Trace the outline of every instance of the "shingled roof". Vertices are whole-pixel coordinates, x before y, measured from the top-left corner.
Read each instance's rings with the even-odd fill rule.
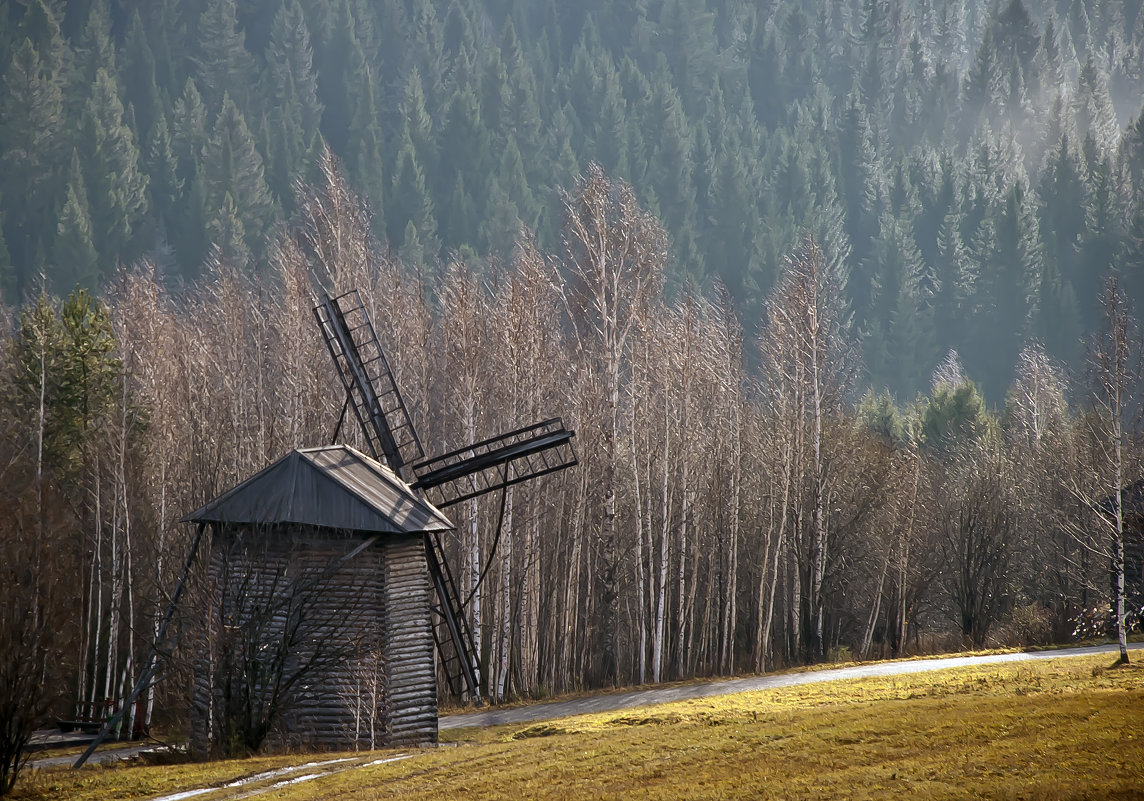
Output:
[[[413,493],[408,485],[382,464],[346,445],[295,450],[184,518],[184,522],[269,525],[280,524],[298,524],[376,533],[407,533],[450,530],[454,526],[438,509]]]

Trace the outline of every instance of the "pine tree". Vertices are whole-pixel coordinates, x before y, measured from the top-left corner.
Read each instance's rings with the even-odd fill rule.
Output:
[[[396,149],[393,155],[395,162],[400,149],[407,138],[419,165],[436,166],[439,162],[434,122],[427,109],[419,71],[415,67],[410,73],[404,85],[401,106],[401,112],[404,128],[403,136],[398,138]],[[431,172],[425,175],[426,186],[434,186],[434,176]]]
[[[1075,364],[1078,357],[1082,335],[1080,316],[1076,295],[1071,285],[1063,282],[1054,261],[1044,257],[1041,264],[1041,273],[1038,280],[1037,304],[1034,310],[1033,332],[1044,343],[1046,350],[1050,355],[1066,364]]]
[[[1102,151],[1107,152],[1114,148],[1119,138],[1119,133],[1115,110],[1108,92],[1106,77],[1096,64],[1090,52],[1078,75],[1074,106],[1076,129],[1081,136],[1092,135]]]
[[[165,114],[164,103],[159,91],[156,76],[156,60],[139,12],[136,8],[131,14],[122,52],[119,78],[127,104],[135,109],[138,125],[137,129],[142,139],[149,140],[157,120]]]
[[[308,148],[321,123],[323,108],[318,96],[318,85],[315,73],[309,33],[299,0],[287,0],[275,14],[266,55],[267,66],[264,75],[265,94],[270,100],[269,118],[271,134],[271,185],[279,199],[292,197],[292,182],[299,171]]]
[[[477,243],[478,223],[476,207],[472,197],[466,188],[463,173],[458,172],[452,190],[447,197],[447,201],[440,218],[440,231],[444,246],[450,249],[458,249],[464,247],[474,247]],[[495,202],[506,202],[497,185],[495,197],[491,186],[486,201],[490,207]],[[490,178],[490,182],[495,182],[495,176]]]
[[[437,230],[433,202],[427,190],[424,177],[412,144],[407,132],[397,158],[394,170],[393,186],[391,192],[392,202],[388,204],[386,222],[390,243],[402,247],[406,244],[406,236],[411,225],[418,241],[418,247],[435,254]]]
[[[1083,145],[1086,194],[1084,200],[1084,229],[1079,242],[1080,260],[1084,270],[1074,286],[1083,297],[1098,298],[1100,288],[1110,271],[1117,270],[1121,267],[1126,241],[1124,221],[1128,216],[1127,191],[1123,172],[1113,164],[1110,154],[1099,149],[1094,137],[1090,135]]]
[[[981,349],[986,358],[980,373],[985,393],[998,398],[1008,385],[1020,351],[1026,338],[1031,335],[1037,282],[1039,278],[1039,236],[1035,214],[1023,182],[1018,181],[1009,190],[996,214],[996,239],[993,267],[984,290],[992,300],[993,317],[983,320],[978,333],[985,342]]]
[[[504,144],[507,131],[510,101],[507,72],[498,49],[488,48],[482,55],[483,66],[480,71],[479,90],[479,101],[482,123],[486,130],[492,150],[499,152]]]
[[[358,31],[359,21],[348,0],[340,0],[333,7],[334,24],[328,45],[318,73],[320,96],[325,110],[322,119],[322,129],[333,150],[338,153],[345,153],[350,129],[357,104],[362,101],[362,83],[365,77],[368,63],[364,46]]]
[[[90,96],[85,106],[82,127],[82,157],[91,210],[95,245],[99,253],[112,262],[118,258],[130,261],[138,252],[138,245],[133,238],[147,212],[147,174],[143,171],[134,132],[126,124],[116,81],[112,73],[100,67],[96,73]]]
[[[673,254],[676,265],[696,278],[703,277],[702,257],[695,243],[695,211],[696,197],[692,178],[693,170],[692,153],[693,141],[678,94],[670,84],[668,72],[660,70],[656,76],[646,114],[644,139],[652,145],[645,188],[653,190],[659,202],[659,216],[672,234]]]
[[[530,62],[526,61],[520,47],[511,18],[506,23],[501,42],[501,53],[508,72],[508,92],[505,128],[514,138],[532,180],[538,180],[543,171],[538,159],[542,142],[542,121],[535,75]]]
[[[245,35],[238,27],[235,0],[208,0],[198,22],[198,51],[194,59],[199,87],[209,110],[221,108],[225,96],[229,95],[238,107],[245,113],[253,112],[251,89],[255,85],[253,79],[256,74],[255,63],[245,44]]]
[[[17,292],[22,292],[36,269],[35,261],[50,232],[45,229],[44,221],[51,218],[58,186],[60,151],[65,130],[62,81],[49,61],[44,63],[30,39],[25,38],[16,48],[4,76],[5,91],[0,94],[0,139],[4,144],[0,159],[0,193],[9,201],[5,217],[7,241],[16,271]]]
[[[196,175],[207,140],[207,119],[206,110],[194,79],[187,78],[181,97],[174,103],[172,147],[178,166],[178,179],[187,185]]]
[[[58,220],[55,240],[51,250],[52,273],[60,287],[70,288],[76,286],[94,290],[98,289],[100,281],[99,261],[93,239],[92,225],[78,152],[73,151],[72,164],[67,185],[65,201]]]
[[[839,173],[841,199],[846,211],[846,231],[853,250],[853,263],[858,266],[852,273],[849,290],[856,325],[860,327],[864,324],[871,299],[871,283],[874,278],[863,269],[872,251],[873,242],[879,231],[881,183],[881,167],[866,115],[856,96],[852,95],[849,99],[837,133],[839,158],[842,167]]]
[[[968,317],[972,310],[968,305],[972,281],[967,279],[969,272],[969,264],[961,236],[961,219],[957,209],[951,207],[944,216],[937,236],[935,266],[935,273],[938,290],[936,305],[936,340],[939,351],[964,346]]]
[[[3,231],[4,227],[2,218],[0,218],[0,304],[10,304],[17,295],[17,284],[16,275]],[[0,197],[0,208],[2,208],[2,197]]]
[[[455,92],[449,106],[440,140],[440,178],[459,173],[464,174],[466,187],[475,198],[485,194],[485,182],[490,174],[492,166],[492,154],[488,132],[483,123],[480,105],[474,91],[466,86],[460,86]],[[429,236],[428,232],[418,224],[418,231],[424,240]]]
[[[868,353],[867,363],[875,384],[888,387],[899,397],[908,397],[923,388],[923,382],[935,360],[933,300],[936,287],[933,276],[927,269],[915,244],[910,224],[904,217],[885,214],[872,256],[874,263],[867,271],[875,277],[875,299],[870,320],[870,328],[877,333],[873,341],[876,346],[884,346],[884,350]]]
[[[401,245],[398,251],[399,257],[404,264],[418,273],[422,273],[426,265],[426,254],[427,248],[423,245],[417,228],[410,219],[406,224],[401,236]]]
[[[98,70],[102,68],[114,74],[118,74],[116,67],[116,52],[111,36],[111,20],[108,0],[94,0],[90,7],[87,19],[76,49],[76,70],[82,83],[93,81]]]
[[[241,216],[229,191],[224,194],[222,201],[207,225],[207,235],[211,244],[213,258],[242,270],[247,268],[250,262],[251,254],[246,243],[247,236],[242,221]]]
[[[151,211],[159,221],[161,233],[165,233],[167,226],[175,217],[177,207],[182,197],[184,184],[179,175],[178,161],[175,155],[165,116],[160,116],[153,126],[144,161],[150,180],[148,185]]]
[[[442,27],[442,41],[444,48],[444,53],[451,58],[455,58],[463,47],[472,45],[473,40],[472,25],[459,0],[452,0],[447,9]]]
[[[201,173],[202,189],[202,207],[205,219],[213,220],[220,214],[228,194],[242,224],[247,250],[251,253],[259,253],[264,246],[277,211],[265,181],[262,159],[255,146],[254,140],[240,111],[228,95],[224,94],[222,106],[203,154]]]
[[[964,80],[963,136],[968,137],[975,132],[982,121],[991,124],[996,122],[996,115],[992,112],[999,107],[1002,94],[1003,75],[999,66],[996,45],[992,32],[988,30],[977,52],[973,65]]]
[[[1001,71],[1006,74],[1016,71],[1022,75],[1035,93],[1039,90],[1040,82],[1035,70],[1034,60],[1037,55],[1041,42],[1037,28],[1022,0],[1010,0],[1003,9],[998,7],[990,23],[990,28]]]
[[[361,90],[362,100],[355,110],[355,115],[350,128],[346,162],[349,175],[353,184],[360,189],[369,200],[373,230],[379,236],[383,236],[385,231],[384,214],[384,191],[385,179],[382,154],[382,135],[377,111],[373,100],[374,94],[373,84],[368,66]]]
[[[1079,155],[1073,142],[1066,134],[1053,144],[1041,173],[1038,189],[1038,221],[1043,248],[1042,257],[1052,263],[1061,287],[1072,287],[1075,292],[1079,281],[1083,281],[1084,268],[1080,256],[1079,245],[1085,235],[1086,217],[1084,202],[1086,191]]]
[[[487,252],[504,255],[510,254],[520,235],[522,226],[529,231],[535,230],[538,215],[533,198],[528,186],[521,155],[514,138],[510,136],[505,147],[496,176],[490,183],[489,198],[489,212],[483,225],[480,239]]]

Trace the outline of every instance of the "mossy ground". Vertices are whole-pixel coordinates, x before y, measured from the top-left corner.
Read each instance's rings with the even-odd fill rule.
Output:
[[[261,797],[292,799],[513,799],[527,797],[560,799],[975,798],[1018,799],[1144,798],[1144,670],[1135,665],[1113,668],[1110,655],[949,670],[907,676],[805,685],[521,725],[445,733],[456,746],[429,750],[403,761],[354,770],[271,792]],[[149,766],[43,771],[18,784],[14,799],[72,798],[77,801],[151,797],[176,790],[211,785],[308,758],[295,756],[195,765]]]

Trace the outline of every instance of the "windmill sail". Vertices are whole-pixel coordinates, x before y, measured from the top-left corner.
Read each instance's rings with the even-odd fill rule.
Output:
[[[438,457],[421,461],[412,466],[417,476],[412,488],[423,490],[436,507],[444,507],[575,465],[577,461],[571,442],[574,432],[565,429],[560,417],[548,420],[470,445]]]
[[[353,291],[333,298],[326,295],[312,308],[328,349],[369,448],[375,459],[383,459],[391,469],[438,506],[447,506],[577,464],[571,441],[575,433],[565,429],[558,417],[476,443],[432,459],[425,459],[419,438],[358,291]],[[460,697],[466,690],[472,699],[480,699],[478,657],[453,578],[436,532],[425,534],[426,558],[437,601],[431,608],[435,616],[434,639],[451,691]]]
[[[357,290],[332,298],[325,296],[313,309],[325,342],[347,393],[348,402],[353,409],[374,458],[383,459],[395,473],[402,474],[404,466],[424,456],[424,452],[385,355]]]

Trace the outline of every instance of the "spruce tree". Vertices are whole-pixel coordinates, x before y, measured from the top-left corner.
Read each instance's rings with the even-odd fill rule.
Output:
[[[123,88],[126,102],[134,107],[138,125],[137,129],[142,139],[149,141],[158,117],[165,115],[164,100],[160,95],[156,75],[156,60],[139,12],[136,8],[131,15],[124,44],[120,66],[120,84]]]
[[[391,194],[392,202],[388,204],[386,223],[390,244],[401,247],[405,245],[407,232],[411,226],[417,238],[418,247],[435,254],[437,229],[433,201],[427,190],[424,177],[407,131],[394,168]]]
[[[199,88],[209,111],[221,108],[225,96],[229,95],[244,113],[252,112],[254,78],[257,74],[253,57],[246,49],[244,32],[238,26],[235,0],[208,0],[198,22],[198,50],[194,58]]]
[[[404,129],[402,137],[398,137],[392,158],[395,162],[407,139],[419,165],[437,166],[439,161],[437,153],[436,131],[433,120],[428,112],[419,69],[413,68],[404,84],[400,111]],[[432,186],[434,176],[432,172],[425,174],[426,186]]]
[[[225,264],[231,265],[241,270],[245,270],[250,265],[251,253],[246,243],[247,237],[239,211],[229,191],[224,193],[221,203],[208,222],[206,231],[213,257]]]
[[[72,164],[68,180],[64,204],[59,216],[56,233],[51,252],[52,273],[59,288],[70,288],[76,286],[94,290],[99,288],[100,281],[99,260],[93,240],[92,225],[78,152],[73,151]]]
[[[346,162],[351,183],[360,189],[369,200],[372,217],[371,221],[374,232],[381,238],[385,234],[384,213],[384,194],[385,178],[382,153],[382,134],[374,99],[373,81],[368,66],[361,88],[362,98],[356,109],[349,133]]]
[[[8,201],[5,218],[7,240],[16,271],[17,292],[22,292],[33,274],[37,253],[49,239],[44,220],[50,219],[58,185],[59,149],[64,128],[63,100],[60,81],[52,74],[50,65],[43,64],[37,51],[30,40],[25,38],[15,49],[12,61],[4,75],[5,92],[0,93],[0,139],[4,144],[0,162],[0,192]]]
[[[178,166],[178,179],[184,183],[189,183],[196,175],[207,140],[207,113],[196,84],[192,78],[187,78],[181,95],[174,105],[173,115],[172,147]]]
[[[488,130],[484,127],[479,101],[474,91],[466,86],[460,86],[455,92],[448,108],[440,140],[441,178],[462,173],[469,192],[475,197],[483,196],[492,165],[492,153]],[[418,230],[423,239],[429,235],[419,224]]]
[[[266,53],[266,69],[263,80],[269,103],[269,125],[271,133],[271,184],[278,198],[292,197],[292,182],[299,171],[308,148],[321,123],[323,108],[318,96],[318,84],[314,69],[312,48],[305,18],[298,0],[289,0],[278,9],[270,30],[270,38]]]
[[[111,36],[111,21],[108,0],[95,0],[91,5],[86,23],[80,36],[76,51],[76,69],[80,81],[85,84],[95,79],[97,71],[101,68],[117,75],[115,49]]]
[[[90,96],[85,106],[82,127],[82,155],[96,247],[105,259],[114,263],[115,259],[131,260],[138,252],[138,244],[132,238],[147,212],[147,175],[143,170],[134,132],[127,126],[114,74],[101,67],[96,73]]]
[[[247,250],[251,253],[261,252],[277,211],[265,181],[263,161],[255,146],[254,140],[240,111],[228,95],[224,94],[222,106],[203,154],[201,173],[202,187],[202,207],[205,219],[213,220],[219,215],[228,194],[242,224]]]
[[[0,304],[10,304],[17,296],[17,286],[16,275],[4,233],[3,220],[0,216]],[[2,208],[2,197],[0,197],[0,208]]]
[[[1074,290],[1083,279],[1084,268],[1080,256],[1079,244],[1086,235],[1086,217],[1084,201],[1086,189],[1078,151],[1071,139],[1066,135],[1053,145],[1041,174],[1038,189],[1038,221],[1043,249],[1042,255],[1045,260],[1053,262],[1061,287],[1071,286]],[[1085,297],[1078,292],[1077,298]]]
[[[151,212],[158,219],[161,231],[166,231],[168,225],[175,217],[177,207],[182,197],[184,184],[179,175],[178,161],[175,155],[165,116],[160,116],[152,129],[144,160],[150,180],[148,185]]]

